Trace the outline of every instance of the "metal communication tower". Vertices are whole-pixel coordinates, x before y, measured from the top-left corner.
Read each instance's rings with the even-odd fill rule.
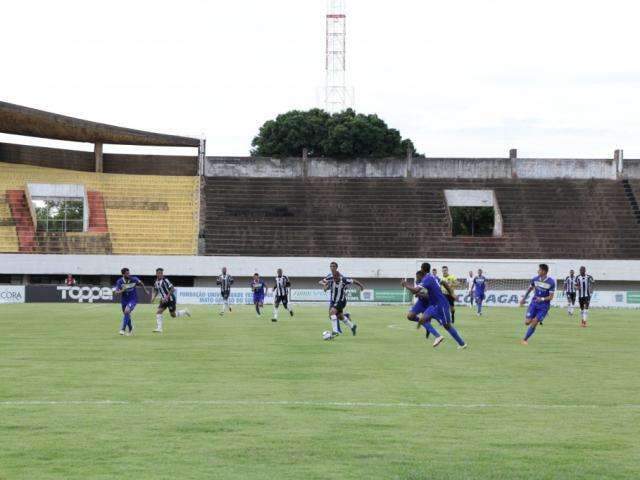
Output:
[[[353,95],[346,86],[346,21],[345,0],[327,0],[326,31],[326,62],[325,107],[327,111],[332,112],[342,111],[351,105]]]

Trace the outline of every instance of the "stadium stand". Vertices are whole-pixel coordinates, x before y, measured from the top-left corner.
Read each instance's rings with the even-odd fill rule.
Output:
[[[165,176],[92,173],[23,165],[0,163],[0,252],[47,253],[93,253],[192,255],[197,254],[200,184],[198,176],[178,176],[169,178]],[[83,184],[87,193],[89,208],[88,228],[86,232],[68,233],[36,232],[25,194],[27,183],[62,184]]]
[[[488,258],[561,258],[640,259],[640,229],[621,180],[461,179],[420,179],[322,178],[296,179],[207,177],[205,188],[206,204],[205,253],[213,255],[285,255],[296,256]],[[503,235],[499,237],[454,237],[451,233],[451,222],[444,194],[444,189],[490,189],[495,191],[503,221]]]

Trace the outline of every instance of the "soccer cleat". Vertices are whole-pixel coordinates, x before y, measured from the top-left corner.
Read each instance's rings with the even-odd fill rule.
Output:
[[[277,318],[272,318],[271,321],[273,322],[277,322]]]
[[[456,348],[459,350],[462,350],[467,349],[467,345],[466,343],[464,345],[460,345]]]
[[[155,329],[154,328],[153,333],[163,333],[163,330],[161,329],[157,329],[159,328]]]
[[[228,307],[229,312],[231,312],[232,311],[231,307]]]
[[[338,337],[340,334],[340,332],[333,331],[332,333],[331,331],[331,337],[332,339]]]
[[[435,338],[433,345],[434,348],[438,346],[444,341],[444,337],[442,336]]]
[[[224,311],[222,311],[218,313],[220,314],[218,315],[223,316],[224,315]]]
[[[289,312],[291,317],[295,316],[294,315],[294,314],[293,310],[290,310]]]
[[[526,345],[524,346],[528,345],[528,341],[526,340],[521,340],[521,345]]]
[[[123,336],[125,335],[125,331],[124,330],[120,330],[119,333],[119,335]]]
[[[352,329],[351,327],[352,335],[355,336],[356,336],[357,329],[357,325],[355,324],[354,323]]]

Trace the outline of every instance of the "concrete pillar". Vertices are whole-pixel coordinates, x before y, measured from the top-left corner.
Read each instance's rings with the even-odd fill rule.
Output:
[[[97,141],[94,145],[94,152],[95,168],[95,172],[101,173],[104,171],[103,168],[103,144]]]
[[[307,148],[303,148],[302,155],[302,177],[307,179],[308,175],[308,152]]]
[[[517,177],[517,168],[516,164],[518,156],[517,151],[517,149],[513,148],[509,150],[509,157],[510,163],[511,175],[512,179]]]
[[[205,166],[206,150],[206,141],[205,137],[200,139],[200,144],[198,148],[198,175],[203,177],[205,171],[204,166]]]
[[[624,169],[624,163],[623,150],[621,149],[616,149],[614,152],[614,161],[616,165],[616,168],[617,176],[620,177],[623,175]]]
[[[406,156],[406,168],[405,177],[407,178],[411,178],[412,176],[413,157],[413,153],[414,153],[412,148],[409,144],[407,147]]]

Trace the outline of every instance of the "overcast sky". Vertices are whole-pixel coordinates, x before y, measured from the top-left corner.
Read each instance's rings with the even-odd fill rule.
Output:
[[[348,83],[355,88],[355,108],[362,113],[376,113],[415,142],[417,149],[428,156],[506,156],[509,147],[517,147],[521,156],[545,156],[610,157],[615,148],[624,148],[626,158],[640,158],[640,74],[638,21],[640,6],[636,1],[507,0],[391,1],[347,0]],[[261,123],[283,111],[321,106],[317,90],[324,84],[324,0],[146,1],[20,1],[1,4],[0,100],[87,119],[147,130],[208,138],[208,155],[246,155]],[[26,141],[21,137],[0,136],[1,141]]]

